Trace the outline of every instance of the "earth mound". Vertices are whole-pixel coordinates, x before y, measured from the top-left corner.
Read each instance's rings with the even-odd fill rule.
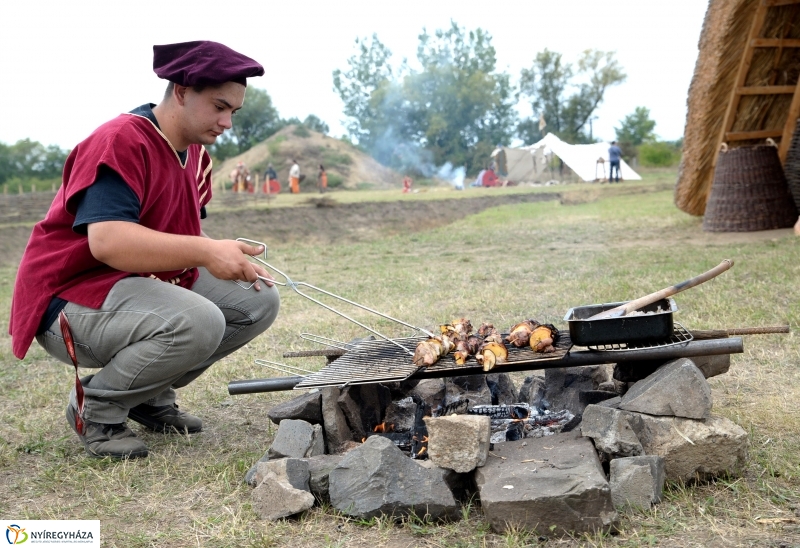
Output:
[[[232,170],[242,161],[251,173],[259,175],[259,183],[263,182],[265,172],[269,163],[273,164],[283,191],[288,187],[288,173],[294,159],[299,163],[301,174],[301,191],[311,191],[317,189],[317,176],[320,163],[324,166],[328,175],[328,187],[344,189],[378,189],[399,188],[402,183],[402,175],[393,170],[382,165],[371,157],[345,141],[327,136],[298,125],[290,125],[240,155],[228,159],[219,166],[214,167],[215,181],[218,186],[223,181],[228,184]]]

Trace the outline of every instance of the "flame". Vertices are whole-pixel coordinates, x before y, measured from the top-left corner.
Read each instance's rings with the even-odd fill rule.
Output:
[[[382,422],[374,427],[373,432],[380,433],[386,433],[394,431],[394,423],[388,423]]]
[[[417,456],[420,456],[427,451],[427,446],[425,446],[421,448],[417,454]]]
[[[363,438],[362,438],[361,442],[364,443],[366,442],[367,438],[365,437]]]

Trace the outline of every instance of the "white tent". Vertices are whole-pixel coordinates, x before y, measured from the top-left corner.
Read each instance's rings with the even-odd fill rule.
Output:
[[[581,144],[575,145],[566,143],[550,132],[540,141],[532,145],[515,149],[504,149],[508,171],[507,179],[511,181],[522,182],[541,180],[550,158],[554,155],[561,159],[582,180],[589,182],[608,178],[610,168],[608,150],[610,144],[606,143]],[[641,180],[640,176],[622,159],[620,168],[622,180]],[[492,156],[497,156],[500,150],[496,150]]]

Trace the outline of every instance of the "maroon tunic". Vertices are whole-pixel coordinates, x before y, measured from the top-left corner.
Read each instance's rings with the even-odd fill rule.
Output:
[[[211,158],[202,145],[190,145],[185,164],[160,130],[147,117],[131,114],[123,114],[99,128],[71,152],[64,167],[63,182],[45,218],[35,226],[22,259],[16,280],[12,303],[9,330],[13,340],[13,352],[20,359],[24,357],[34,338],[51,298],[55,296],[91,308],[100,308],[113,285],[131,274],[117,270],[95,259],[90,252],[87,236],[73,232],[77,201],[75,196],[96,181],[100,166],[105,165],[117,172],[131,188],[140,201],[140,224],[155,231],[180,235],[201,236],[200,210],[211,198]],[[138,274],[190,288],[198,277],[197,268],[183,270]]]

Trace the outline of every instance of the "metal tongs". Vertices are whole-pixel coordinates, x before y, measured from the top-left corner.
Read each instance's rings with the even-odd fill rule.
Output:
[[[393,339],[364,324],[344,313],[328,305],[301,291],[300,287],[308,288],[366,311],[406,327],[430,337],[434,337],[433,333],[423,328],[415,326],[315,286],[304,282],[295,282],[285,273],[267,262],[267,247],[265,243],[245,238],[237,238],[237,241],[263,246],[263,259],[258,256],[251,256],[255,261],[284,278],[285,282],[270,279],[259,276],[259,280],[292,289],[295,293],[344,318],[386,341],[394,344],[410,355],[415,353]],[[307,333],[301,333],[302,337],[311,341],[347,350],[351,349],[352,345],[331,339]],[[235,281],[233,282],[245,289],[251,289],[256,282],[250,283],[248,286],[245,282]]]

